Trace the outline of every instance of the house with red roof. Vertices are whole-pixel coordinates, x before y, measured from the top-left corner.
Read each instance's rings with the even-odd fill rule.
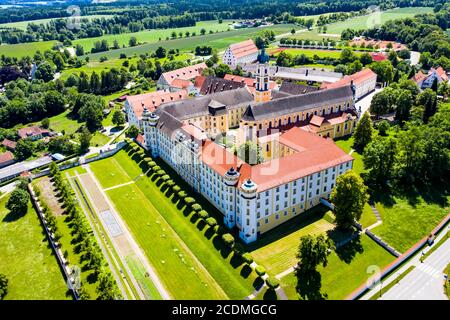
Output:
[[[194,93],[195,89],[193,81],[197,76],[201,75],[203,70],[207,69],[207,65],[203,62],[198,64],[189,66],[171,71],[162,73],[160,77],[157,82],[157,90],[167,90],[171,92],[174,92],[182,90],[186,90],[190,94]]]
[[[340,87],[349,85],[353,86],[355,100],[358,100],[371,92],[375,90],[377,77],[377,74],[370,69],[366,68],[362,70],[351,75],[344,76],[343,78],[336,82],[332,83],[322,83],[320,89],[327,89]]]
[[[2,145],[8,149],[8,150],[13,151],[15,150],[17,144],[16,142],[5,138],[2,142]]]
[[[421,71],[420,71],[414,75],[411,79],[412,80],[420,87],[418,88],[424,89],[431,88],[435,80],[437,80],[438,85],[443,82],[448,81],[449,79],[448,75],[442,67],[437,67],[439,68],[431,68],[427,74],[425,74]]]
[[[50,135],[50,131],[46,129],[41,128],[37,126],[28,126],[30,127],[25,127],[18,130],[18,134],[21,139],[30,139],[34,141],[41,139],[44,137],[48,137]]]
[[[382,52],[370,52],[369,54],[372,58],[373,61],[378,62],[382,61],[387,60],[387,56],[386,53]]]
[[[0,168],[2,168],[12,164],[15,162],[14,155],[10,151],[6,151],[6,152],[0,154]]]
[[[257,60],[259,51],[252,39],[250,39],[245,41],[238,43],[230,45],[223,54],[222,59],[223,63],[228,65],[234,69],[237,65],[242,64],[249,63],[253,62]]]
[[[188,98],[189,96],[187,90],[182,90],[175,92],[171,92],[163,90],[152,92],[143,94],[131,96],[127,96],[125,103],[125,110],[129,124],[137,126],[139,129],[141,126],[141,122],[142,114],[145,108],[150,112],[154,112],[160,105],[168,102],[172,102]]]

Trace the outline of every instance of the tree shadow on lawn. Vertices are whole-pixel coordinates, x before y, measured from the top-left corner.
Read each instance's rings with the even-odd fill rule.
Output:
[[[263,296],[263,300],[278,300],[278,297],[276,291],[274,289],[268,288],[264,294]]]
[[[359,236],[344,245],[336,249],[335,251],[339,258],[343,261],[348,264],[352,263],[351,262],[357,254],[361,254],[365,251],[361,244],[361,240]]]
[[[28,207],[27,210],[21,211],[23,212],[19,211],[13,212],[14,211],[9,211],[2,220],[2,222],[14,222],[20,219],[25,216],[28,212]]]
[[[200,220],[197,224],[196,226],[199,231],[202,232],[206,226],[207,225],[205,221],[202,219],[200,219]]]
[[[215,248],[220,252],[222,257],[225,259],[227,259],[232,251],[233,250],[226,246],[225,245],[219,236],[213,238],[212,242]]]
[[[196,224],[199,219],[199,217],[197,213],[193,213],[191,216],[190,221],[192,224]]]
[[[244,277],[242,278],[247,279],[249,277],[253,270],[252,269],[249,265],[245,264],[242,268],[240,272],[241,277]]]
[[[309,271],[304,271],[300,269],[296,269],[297,283],[296,290],[302,299],[309,300],[323,300],[327,298],[327,294],[321,292],[321,274],[317,270]]]
[[[289,223],[284,223],[278,226],[263,234],[256,242],[249,244],[244,245],[245,249],[250,252],[258,249],[276,241],[289,235],[309,225],[314,223],[323,218],[326,213],[329,209],[323,205],[319,205],[308,210],[289,220]]]
[[[241,256],[235,253],[233,253],[233,255],[230,260],[230,263],[233,268],[236,269],[241,266],[244,262]]]
[[[211,239],[214,235],[215,234],[214,229],[213,227],[209,227],[204,233],[204,235],[208,240],[212,240]]]
[[[254,281],[252,285],[255,290],[259,290],[264,284],[264,280],[260,277],[258,276]]]

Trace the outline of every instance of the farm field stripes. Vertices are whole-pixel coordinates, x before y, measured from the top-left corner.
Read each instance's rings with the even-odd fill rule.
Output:
[[[42,24],[46,24],[51,21],[53,20],[60,19],[65,19],[76,22],[78,20],[73,20],[76,19],[86,19],[91,20],[97,18],[111,18],[114,16],[112,15],[89,15],[87,16],[82,16],[74,18],[72,17],[53,18],[21,21],[16,22],[4,23],[0,24],[0,28],[15,28],[23,30],[27,30],[27,27],[29,23],[38,24],[36,25]]]
[[[188,51],[193,50],[196,46],[205,45],[211,46],[213,49],[222,50],[232,43],[246,40],[256,35],[263,30],[273,30],[277,34],[287,33],[294,25],[290,24],[282,24],[278,25],[255,28],[232,30],[213,34],[207,34],[203,36],[198,36],[187,38],[160,41],[126,48],[95,53],[87,55],[91,61],[98,60],[102,57],[106,57],[110,59],[118,58],[122,53],[130,56],[144,54],[155,50],[160,46],[167,48]]]

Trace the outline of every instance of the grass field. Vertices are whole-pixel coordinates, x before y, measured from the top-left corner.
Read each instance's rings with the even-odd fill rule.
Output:
[[[450,196],[443,196],[439,202],[426,201],[423,196],[395,196],[387,201],[375,203],[383,221],[381,225],[371,230],[400,252],[404,252],[421,239],[429,234],[434,228],[448,213],[450,209],[449,200],[450,202]],[[437,197],[440,193],[435,190],[435,194],[430,196]]]
[[[23,30],[27,30],[27,27],[29,23],[38,24],[46,24],[51,21],[56,19],[58,18],[50,18],[48,19],[43,19],[31,20],[15,22],[7,23],[0,24],[0,28],[14,28]],[[112,15],[90,15],[88,16],[81,16],[80,19],[86,19],[91,20],[95,18],[110,18],[114,16]],[[64,19],[68,19],[66,18],[61,18]],[[75,20],[70,20],[73,21],[77,21]]]
[[[105,159],[101,161],[97,161],[90,164],[91,169],[95,174],[103,188],[109,188],[121,184],[129,182],[132,180],[122,168],[117,161],[115,157],[111,157]]]
[[[20,58],[26,56],[32,56],[38,51],[43,52],[52,49],[53,45],[57,41],[42,41],[38,42],[27,43],[13,44],[0,44],[0,55],[4,55],[6,56]]]
[[[156,184],[146,176],[141,176],[134,184],[108,191],[116,206],[134,234],[162,278],[166,280],[171,292],[180,290],[180,284],[173,280],[170,271],[172,267],[169,263],[161,264],[160,260],[164,259],[174,264],[177,260],[167,254],[173,253],[173,248],[162,249],[157,252],[153,250],[154,246],[160,248],[154,244],[155,235],[166,234],[163,243],[170,242],[179,250],[180,243],[184,243],[211,275],[215,281],[223,290],[228,298],[235,299],[242,299],[254,290],[253,285],[257,276],[248,270],[243,264],[221,245],[221,242],[204,223],[198,221],[188,212],[183,212],[183,207],[179,207],[171,198],[166,197]],[[127,173],[128,177],[127,182],[135,178],[142,172],[140,167],[129,157],[125,151],[121,151],[113,157]],[[194,298],[205,297],[206,293],[196,292],[199,288],[196,283],[193,288],[186,279],[183,287],[190,288],[189,292],[177,293],[188,298]],[[107,176],[101,174],[97,176],[103,185],[107,185]],[[140,204],[134,212],[127,208],[134,206],[131,202],[137,200]],[[172,228],[179,238],[177,242],[170,232]],[[112,194],[116,192],[125,196],[117,195],[121,199],[117,201]],[[207,296],[209,298],[224,296],[217,291],[214,296]],[[157,228],[154,232],[141,230],[148,228]],[[163,258],[157,257],[163,254],[169,257]],[[177,273],[182,273],[184,268],[180,268]],[[132,194],[126,190],[134,190]],[[169,224],[164,227],[166,221]],[[146,241],[144,237],[150,237]],[[159,221],[160,225],[154,222]]]
[[[377,222],[376,216],[375,215],[369,205],[369,204],[366,203],[363,210],[361,217],[358,222],[365,228],[370,226]]]
[[[354,138],[353,136],[345,136],[347,137],[340,138],[336,140],[335,141],[336,145],[349,154],[353,148]],[[364,165],[362,155],[360,154],[354,150],[351,154],[351,155],[354,159],[353,166],[353,170],[359,174],[361,174],[364,170]]]
[[[338,300],[343,299],[370,277],[372,274],[368,267],[380,268],[381,269],[394,260],[395,258],[364,234],[359,238],[354,240],[343,247],[331,253],[328,258],[328,263],[326,267],[319,266],[317,269],[321,276],[310,282],[308,287],[303,286],[301,291],[304,297],[313,295],[318,291],[327,295],[327,299],[334,300]],[[297,279],[294,273],[292,273],[281,279],[281,284],[289,298],[290,299],[299,299],[300,297],[296,290]]]
[[[49,118],[50,122],[50,128],[56,132],[60,132],[65,131],[65,133],[70,135],[71,134],[76,132],[82,124],[82,123],[75,120],[69,118],[68,115],[70,111],[66,109],[66,111],[58,115]]]
[[[230,44],[246,40],[255,36],[264,30],[273,30],[276,34],[280,34],[288,32],[292,29],[293,25],[289,24],[282,24],[273,26],[226,31],[214,34],[207,34],[203,36],[198,36],[194,37],[160,41],[137,46],[103,52],[96,53],[88,55],[91,61],[98,60],[103,56],[107,57],[109,59],[118,58],[122,52],[128,56],[138,55],[153,52],[160,46],[170,49],[178,49],[181,51],[192,51],[197,46],[206,44],[218,50],[223,50]]]
[[[377,12],[370,15],[356,17],[345,21],[339,22],[334,23],[327,25],[327,33],[334,34],[341,34],[343,30],[348,28],[357,30],[364,29],[368,29],[376,26],[377,25],[381,25],[390,20],[403,18],[412,17],[417,14],[429,13],[433,11],[433,7],[408,7],[406,8],[398,8],[385,11],[381,12]]]
[[[329,221],[333,218],[327,213],[328,209],[324,207],[318,207],[304,213],[297,217],[292,219],[287,223],[280,226],[262,235],[256,244],[259,248],[254,249],[251,253],[257,263],[264,266],[269,275],[274,276],[294,266],[298,261],[296,256],[300,238],[305,235],[311,234],[316,235],[323,233],[334,228],[334,225]]]
[[[168,37],[170,38],[173,31],[177,32],[177,38],[179,32],[183,32],[183,39],[185,36],[185,32],[196,33],[196,35],[200,35],[201,29],[205,29],[207,35],[211,29],[215,33],[216,31],[220,32],[232,29],[230,20],[225,20],[220,25],[216,19],[211,21],[200,21],[195,24],[197,26],[176,28],[162,29],[146,30],[134,33],[126,33],[115,35],[104,35],[100,37],[79,39],[73,41],[73,46],[79,44],[85,48],[85,52],[89,52],[92,47],[93,49],[95,41],[107,40],[110,45],[112,45],[114,40],[117,40],[120,46],[128,46],[128,44],[130,37],[134,36],[139,43],[151,43],[158,42],[160,38],[164,40]]]
[[[61,271],[36,213],[30,203],[28,211],[24,216],[18,216],[10,213],[5,207],[7,201],[9,196],[7,195],[0,199],[0,272],[6,275],[9,281],[8,286],[8,293],[5,298],[8,300],[28,300],[41,299],[56,300],[71,299],[71,295],[66,295],[67,291],[67,287]]]

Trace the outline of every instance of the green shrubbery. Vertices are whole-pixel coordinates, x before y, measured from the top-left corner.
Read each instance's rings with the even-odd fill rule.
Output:
[[[243,256],[242,257],[245,263],[247,263],[249,265],[254,262],[253,258],[250,253],[245,253],[241,255]]]
[[[279,281],[277,279],[273,278],[269,278],[271,277],[267,278],[265,282],[266,282],[266,283],[270,290],[271,289],[276,289],[279,285]]]
[[[226,246],[233,248],[235,243],[234,237],[229,233],[226,233],[222,235],[222,239]]]
[[[205,220],[205,219],[209,218],[209,213],[208,215],[207,211],[203,210],[199,210],[201,211],[198,211],[198,213],[200,217],[201,218]]]
[[[215,218],[211,217],[210,217],[206,219],[206,223],[211,227],[215,227],[217,224],[217,222]]]
[[[198,212],[203,211],[201,205],[197,203],[193,203],[195,204],[191,204],[193,205],[191,206],[194,211]],[[206,213],[207,216],[204,218],[207,218],[208,214]]]
[[[264,267],[260,265],[257,265],[255,269],[255,272],[261,277],[265,275],[266,273],[266,271]]]

